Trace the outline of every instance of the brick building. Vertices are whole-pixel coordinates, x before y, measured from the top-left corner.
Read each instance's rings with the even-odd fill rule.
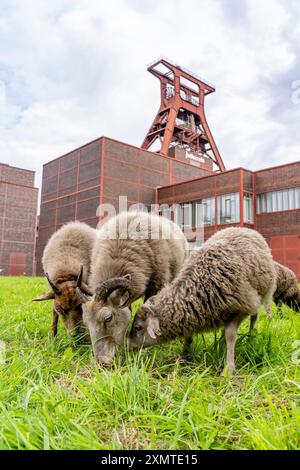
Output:
[[[42,275],[41,257],[48,239],[61,225],[71,220],[85,221],[96,228],[105,204],[112,204],[119,211],[119,195],[127,196],[128,205],[142,203],[147,207],[155,203],[162,204],[161,213],[173,219],[200,244],[219,229],[232,225],[254,228],[261,232],[270,244],[275,259],[293,269],[300,281],[300,162],[284,165],[255,172],[241,168],[227,171],[206,119],[204,105],[207,96],[215,91],[214,87],[193,73],[165,58],[159,58],[148,66],[148,71],[159,79],[161,103],[156,116],[140,148],[105,137],[100,138],[44,165],[39,230],[37,245],[37,272]],[[156,152],[149,151],[159,142],[160,149]],[[176,203],[175,212],[169,207]]]
[[[196,234],[204,229],[204,240],[217,231],[228,226],[242,226],[256,229],[265,237],[271,247],[274,259],[292,269],[300,279],[300,161],[254,172],[241,168],[230,170],[225,172],[165,186],[157,189],[157,203],[163,206],[162,212],[166,216],[171,217],[170,208],[173,204],[177,205],[173,215],[177,223],[185,229],[192,230]]]
[[[113,204],[118,212],[120,195],[127,196],[129,205],[141,203],[149,207],[156,202],[163,207],[163,216],[172,217],[168,206],[178,204],[176,211],[172,216],[183,229],[198,234],[204,232],[204,240],[220,229],[229,226],[243,226],[257,229],[267,240],[272,250],[274,258],[294,271],[300,280],[300,162],[292,163],[262,170],[256,172],[241,168],[226,171],[222,173],[213,172],[206,161],[202,167],[192,165],[188,154],[185,162],[183,153],[180,149],[171,151],[169,157],[154,153],[106,137],[102,137],[44,165],[39,228],[36,255],[38,263],[37,274],[43,274],[40,262],[44,247],[51,234],[63,224],[71,220],[82,220],[96,228],[99,221],[99,208],[105,204]],[[199,211],[201,207],[202,219]]]
[[[21,275],[25,274],[30,275],[34,274],[34,256],[36,232],[36,222],[38,198],[38,189],[34,187],[35,172],[10,166],[0,163],[0,266],[1,274],[16,275]]]
[[[44,165],[43,172],[39,226],[39,233],[36,252],[37,262],[37,273],[42,275],[41,258],[45,245],[52,233],[65,223],[71,220],[81,220],[96,228],[99,221],[99,215],[104,204],[113,204],[118,211],[120,195],[127,196],[129,205],[141,203],[148,207],[155,203],[155,192],[157,187],[173,183],[179,183],[192,178],[214,174],[211,163],[204,160],[200,166],[198,161],[191,161],[190,155],[173,150],[173,156],[165,156],[105,137],[102,137]]]

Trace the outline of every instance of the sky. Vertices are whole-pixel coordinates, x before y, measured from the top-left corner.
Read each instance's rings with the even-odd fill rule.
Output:
[[[241,166],[255,170],[269,166],[300,160],[300,2],[296,0],[53,0],[0,0],[0,162],[23,167],[37,171],[36,186],[41,184],[42,165],[50,160],[103,135],[140,146],[160,104],[159,80],[147,72],[147,65],[160,56],[164,56],[196,73],[215,85],[217,91],[206,98],[206,116],[227,169]]]

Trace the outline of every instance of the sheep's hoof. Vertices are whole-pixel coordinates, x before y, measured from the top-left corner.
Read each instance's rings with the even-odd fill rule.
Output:
[[[228,378],[232,377],[235,373],[235,368],[233,367],[229,367],[231,366],[226,365],[224,368],[223,372],[221,373],[221,377]]]

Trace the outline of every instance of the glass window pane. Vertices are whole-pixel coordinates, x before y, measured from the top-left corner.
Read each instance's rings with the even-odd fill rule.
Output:
[[[288,192],[287,190],[283,191],[282,192],[282,210],[287,210],[289,209]]]
[[[172,216],[171,207],[167,205],[165,205],[165,204],[161,206],[161,215],[169,220],[172,220]]]
[[[215,198],[211,198],[211,223],[212,225],[215,224]]]
[[[272,210],[273,212],[278,210],[277,207],[277,197],[276,192],[272,192],[271,194],[272,206]]]
[[[218,224],[234,223],[239,221],[239,193],[235,193],[227,195],[218,196]],[[214,204],[214,202],[211,203]]]
[[[300,188],[295,188],[295,208],[300,208]]]
[[[191,228],[192,226],[192,205],[191,203],[187,203],[182,205],[183,209],[183,227],[187,227]]]
[[[272,193],[267,193],[267,212],[272,212]]]
[[[183,225],[183,215],[182,204],[177,204],[175,210],[175,221],[181,228]]]
[[[275,194],[275,195],[277,199],[277,209],[275,210],[279,211],[282,211],[283,209],[283,196],[282,191],[277,191]]]
[[[199,201],[195,201],[195,207],[194,205],[195,215],[195,223],[196,227],[200,227],[203,226],[203,209],[201,200],[197,200]]]
[[[235,193],[236,209],[235,222],[239,222],[240,220],[240,197],[239,193]]]
[[[295,209],[295,188],[294,190],[293,188],[288,190],[288,205],[289,209]]]
[[[244,221],[246,222],[253,223],[253,196],[250,194],[245,194],[244,197]]]

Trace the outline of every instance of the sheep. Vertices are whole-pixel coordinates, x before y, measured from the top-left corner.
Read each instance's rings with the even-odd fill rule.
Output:
[[[276,279],[277,283],[276,288],[273,299],[278,307],[282,302],[299,313],[300,311],[300,293],[297,278],[293,271],[286,267],[276,262],[274,262],[276,270]]]
[[[300,293],[298,285],[298,281],[296,276],[293,271],[286,267],[274,261],[275,268],[276,282],[276,289],[273,296],[273,299],[277,307],[278,307],[283,303],[294,310],[300,313]],[[250,333],[254,326],[258,317],[258,315],[251,317],[250,326]],[[268,303],[265,307],[269,318],[271,319],[272,315],[271,308]]]
[[[41,301],[54,299],[52,322],[52,330],[53,336],[57,336],[57,330],[58,318],[60,317],[67,330],[73,335],[86,331],[82,321],[82,310],[79,299],[76,292],[76,287],[81,286],[82,291],[87,294],[91,293],[88,287],[88,276],[90,271],[91,255],[96,238],[97,231],[85,223],[77,222],[71,222],[64,225],[50,237],[44,250],[42,259],[42,263],[45,275],[51,287],[50,291],[32,300]]]
[[[234,349],[238,327],[247,316],[255,315],[260,305],[269,302],[275,289],[275,267],[268,245],[262,236],[256,231],[245,228],[228,228],[214,234],[199,250],[193,252],[182,268],[176,279],[169,286],[165,286],[157,295],[151,298],[142,306],[137,311],[128,340],[129,349],[149,346],[179,337],[187,338],[194,334],[224,327],[225,336],[227,347],[227,355],[225,371],[231,375],[235,370]]]
[[[116,345],[123,345],[126,331],[130,322],[130,306],[132,302],[144,295],[146,299],[155,294],[163,287],[165,283],[170,282],[178,273],[185,259],[187,247],[187,241],[182,231],[177,225],[165,218],[160,216],[143,212],[129,212],[121,213],[111,219],[100,228],[92,256],[91,275],[89,281],[89,286],[94,293],[92,297],[84,294],[79,287],[77,291],[83,305],[83,319],[89,330],[96,360],[103,366],[110,366],[113,359]]]

